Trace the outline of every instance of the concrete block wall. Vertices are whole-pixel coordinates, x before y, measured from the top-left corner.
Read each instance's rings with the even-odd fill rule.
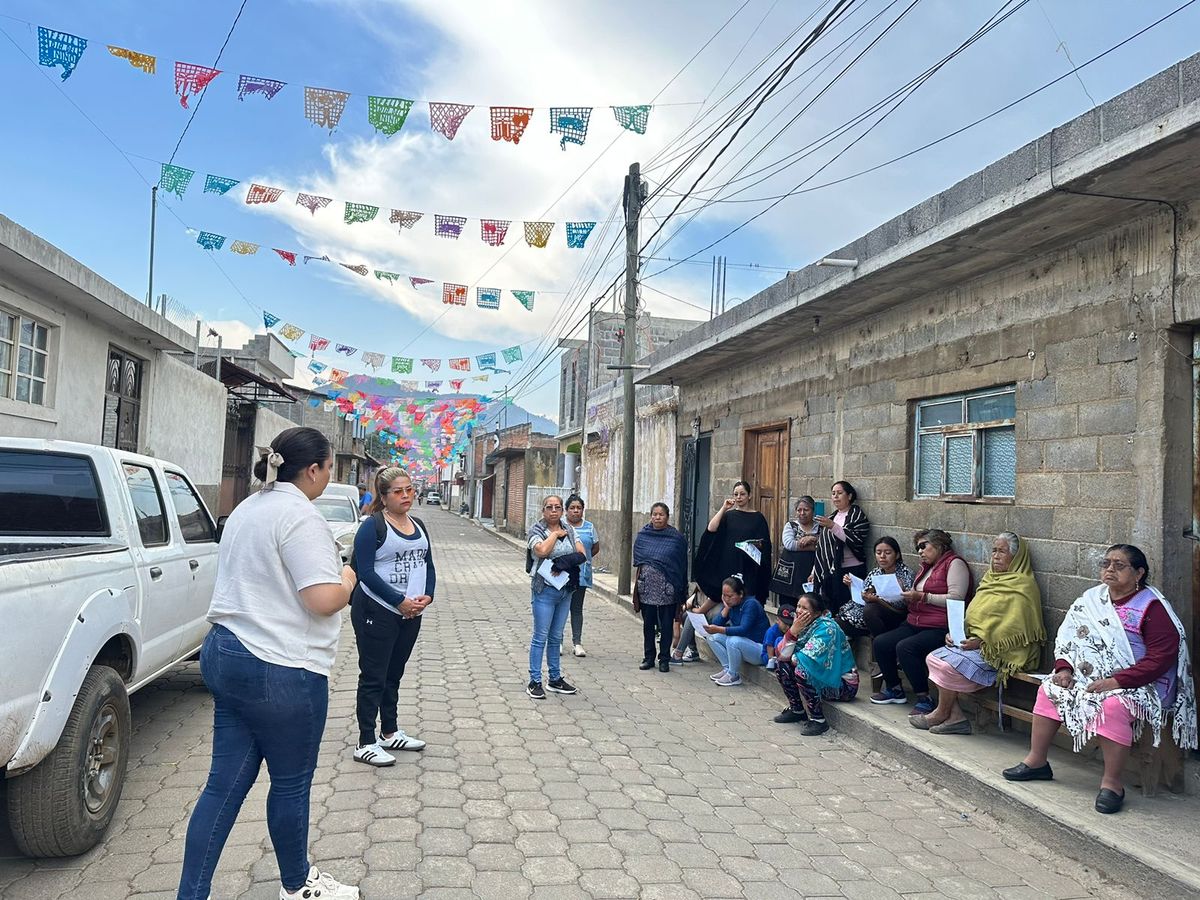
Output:
[[[715,366],[712,376],[681,386],[678,421],[690,422],[695,415],[712,435],[712,503],[720,503],[743,472],[743,433],[749,427],[790,419],[789,494],[827,498],[832,480],[844,478],[856,486],[875,537],[890,533],[911,553],[913,531],[933,526],[947,530],[979,576],[985,570],[992,536],[1010,529],[1029,541],[1051,635],[1071,602],[1098,579],[1097,563],[1106,545],[1123,542],[1139,544],[1151,560],[1153,582],[1167,593],[1184,623],[1191,621],[1191,547],[1180,535],[1190,521],[1192,474],[1190,336],[1172,333],[1170,218],[1156,215],[1132,222],[1046,259],[1030,260],[914,303],[818,335],[797,335],[797,350],[748,357],[740,364]],[[914,401],[1008,384],[1016,385],[1017,488],[1015,502],[964,503],[912,498]]]

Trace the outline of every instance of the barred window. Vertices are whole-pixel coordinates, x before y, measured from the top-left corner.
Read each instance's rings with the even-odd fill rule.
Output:
[[[1010,499],[1015,496],[1016,463],[1015,416],[1015,386],[1010,385],[973,392],[916,401],[914,415],[913,496],[951,500]]]

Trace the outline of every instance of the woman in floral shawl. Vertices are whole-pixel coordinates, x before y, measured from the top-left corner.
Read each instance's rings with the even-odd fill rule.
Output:
[[[1172,718],[1172,736],[1181,750],[1198,747],[1194,688],[1183,626],[1161,593],[1146,584],[1150,569],[1144,553],[1134,545],[1120,544],[1109,547],[1101,563],[1101,584],[1085,592],[1070,608],[1056,637],[1054,673],[1043,682],[1034,709],[1030,751],[1021,763],[1002,772],[1011,781],[1049,780],[1054,777],[1046,755],[1061,721],[1072,735],[1076,753],[1094,736],[1098,736],[1104,759],[1104,773],[1094,807],[1101,813],[1118,813],[1126,796],[1121,778],[1133,741],[1149,726],[1156,747],[1168,715]]]
[[[958,646],[947,633],[944,646],[929,653],[926,660],[930,679],[938,688],[938,705],[931,714],[910,716],[909,725],[936,734],[970,734],[972,729],[959,704],[959,695],[993,686],[998,680],[1003,686],[1011,674],[1037,668],[1046,635],[1042,616],[1040,591],[1034,578],[1027,544],[1012,532],[1002,532],[993,541],[990,567],[981,580],[975,596],[966,610],[965,627],[967,639]]]
[[[793,716],[785,721],[806,721],[801,733],[805,736],[816,736],[828,730],[822,700],[849,702],[856,696],[859,683],[856,661],[847,639],[830,614],[820,592],[803,594],[799,599],[794,621],[777,645],[777,656],[780,662],[776,669],[776,675],[788,699]]]

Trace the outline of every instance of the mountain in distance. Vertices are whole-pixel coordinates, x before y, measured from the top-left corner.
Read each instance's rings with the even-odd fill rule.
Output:
[[[397,381],[386,378],[378,378],[365,375],[348,375],[343,383],[347,389],[384,397],[401,397],[447,399],[488,396],[496,399],[479,419],[475,429],[494,430],[498,421],[501,428],[530,422],[535,432],[551,435],[558,433],[558,425],[551,419],[532,413],[516,403],[506,406],[499,399],[503,393],[493,394],[488,392],[468,393],[445,392],[441,393],[420,390],[414,391],[404,390]]]

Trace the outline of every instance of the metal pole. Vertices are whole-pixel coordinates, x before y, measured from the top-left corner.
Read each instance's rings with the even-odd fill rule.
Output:
[[[201,320],[196,319],[195,335],[194,358],[193,368],[199,368],[200,345],[201,337]]]
[[[156,219],[157,194],[158,186],[154,185],[151,189],[151,207],[148,284],[147,299],[147,305],[153,308],[154,257],[155,243]]]
[[[216,380],[221,381],[222,360],[223,338],[218,334],[217,353],[215,367],[215,374]]]
[[[635,402],[632,366],[636,358],[637,293],[639,269],[639,222],[644,190],[640,174],[640,164],[635,162],[631,166],[625,181],[624,198],[626,221],[626,259],[625,274],[623,364],[623,413],[621,478],[622,482],[620,529],[619,542],[618,594],[629,594],[631,590],[632,541],[633,535]]]

